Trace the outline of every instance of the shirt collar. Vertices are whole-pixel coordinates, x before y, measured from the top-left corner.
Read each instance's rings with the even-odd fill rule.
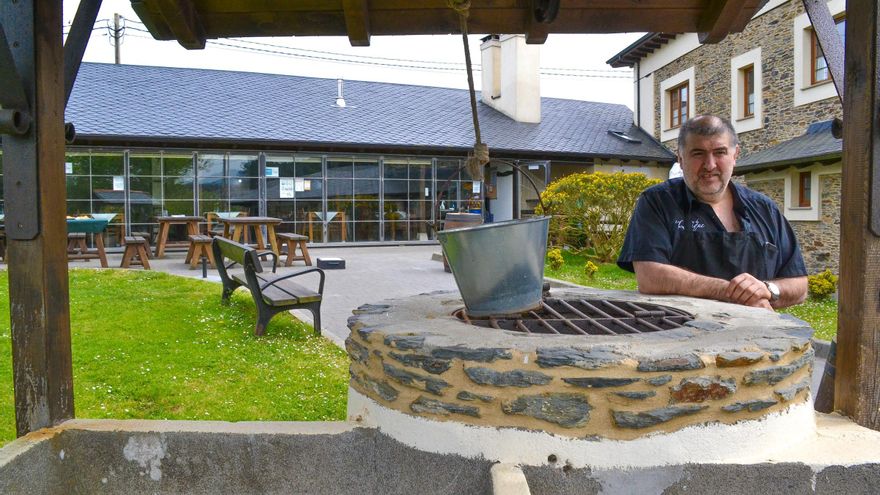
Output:
[[[727,187],[731,190],[733,197],[733,206],[736,216],[741,220],[742,224],[743,230],[748,230],[749,220],[747,210],[744,206],[742,195],[749,192],[744,188],[739,188],[731,179]],[[681,190],[678,196],[680,207],[685,214],[689,214],[696,203],[697,204],[702,203],[692,192],[682,178],[680,178],[680,186]]]

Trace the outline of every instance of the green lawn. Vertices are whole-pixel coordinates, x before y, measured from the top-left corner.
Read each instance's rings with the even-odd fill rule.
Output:
[[[599,264],[599,271],[591,278],[584,273],[584,266],[587,260],[585,257],[576,255],[566,251],[561,251],[566,263],[558,270],[553,270],[548,264],[545,268],[545,276],[574,283],[581,285],[605,289],[620,289],[635,290],[637,286],[635,278],[633,274],[619,268],[614,263],[604,264]],[[782,311],[793,315],[807,322],[815,329],[815,337],[829,341],[836,333],[837,327],[837,302],[830,299],[824,300],[815,300],[809,299],[803,304],[788,308]]]
[[[348,361],[345,352],[323,338],[314,337],[312,328],[283,313],[273,318],[264,337],[253,337],[255,309],[247,291],[237,291],[228,307],[220,304],[220,284],[150,272],[78,269],[70,272],[72,347],[76,416],[81,418],[223,420],[342,420],[345,416],[348,374]],[[0,384],[0,444],[15,438],[7,273],[0,271]]]

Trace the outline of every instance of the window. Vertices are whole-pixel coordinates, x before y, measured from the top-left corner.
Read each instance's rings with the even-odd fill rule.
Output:
[[[740,70],[743,83],[742,88],[743,93],[742,96],[742,117],[745,118],[754,116],[755,112],[755,72],[754,65],[749,65]]]
[[[689,85],[686,81],[685,83],[675,87],[669,90],[670,111],[669,113],[670,117],[669,124],[669,128],[679,128],[688,118],[688,89]]]
[[[801,207],[807,208],[811,207],[811,193],[812,173],[808,171],[809,172],[802,172],[798,174],[798,206]]]
[[[810,29],[811,43],[811,83],[816,84],[830,80],[830,72],[818,41],[815,31]],[[841,39],[845,41],[845,16],[839,16],[835,21],[836,27]]]

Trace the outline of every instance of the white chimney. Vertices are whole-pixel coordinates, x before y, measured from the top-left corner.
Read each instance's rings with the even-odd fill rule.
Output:
[[[540,100],[539,60],[540,46],[525,44],[525,35],[492,35],[485,38],[481,46],[481,63],[482,71],[481,100],[486,104],[519,122],[539,123],[541,119]]]
[[[337,78],[337,97],[335,103],[338,107],[346,107],[346,103],[344,97],[344,80],[341,78]]]

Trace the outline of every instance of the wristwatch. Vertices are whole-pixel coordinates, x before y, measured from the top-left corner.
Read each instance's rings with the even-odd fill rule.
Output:
[[[781,295],[779,287],[773,282],[769,281],[763,281],[769,291],[771,295],[770,300],[771,302],[775,302],[779,300]]]

